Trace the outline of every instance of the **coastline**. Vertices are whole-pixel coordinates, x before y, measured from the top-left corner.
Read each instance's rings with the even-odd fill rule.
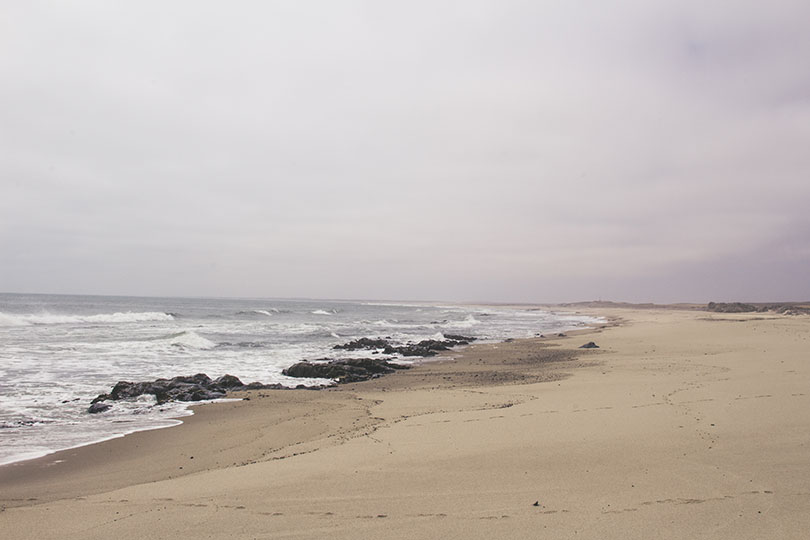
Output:
[[[756,538],[780,529],[782,538],[799,538],[810,525],[809,403],[810,370],[801,359],[810,338],[810,317],[754,314],[720,314],[684,310],[575,307],[581,313],[613,317],[607,327],[566,333],[569,337],[474,345],[450,353],[449,358],[375,380],[315,391],[254,391],[243,395],[251,400],[199,406],[174,429],[146,431],[0,468],[0,524],[11,538],[137,538],[161,524],[179,538],[226,535],[239,538],[299,536],[372,537],[535,537],[539,529],[556,538],[699,537]],[[578,346],[593,339],[602,348],[582,351]]]

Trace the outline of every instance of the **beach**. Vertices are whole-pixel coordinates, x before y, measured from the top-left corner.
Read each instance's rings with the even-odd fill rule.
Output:
[[[0,468],[0,529],[6,539],[91,538],[466,538],[805,538],[810,524],[810,317],[763,313],[720,314],[691,309],[581,308],[583,314],[607,317],[612,323],[566,335],[469,346],[405,371],[369,381],[320,390],[258,390],[236,395],[241,401],[202,405],[178,427],[142,432]],[[578,348],[593,340],[599,349]]]

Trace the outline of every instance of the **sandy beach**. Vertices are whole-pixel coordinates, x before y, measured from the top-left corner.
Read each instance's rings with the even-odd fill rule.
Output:
[[[319,391],[256,391],[239,396],[248,400],[201,406],[181,426],[137,434],[0,468],[0,529],[5,539],[266,538],[501,538],[684,539],[807,538],[810,522],[810,317],[766,314],[721,314],[682,309],[599,308],[580,311],[608,317],[618,324],[562,337],[471,346],[444,359],[371,381]],[[578,348],[594,340],[600,349]]]

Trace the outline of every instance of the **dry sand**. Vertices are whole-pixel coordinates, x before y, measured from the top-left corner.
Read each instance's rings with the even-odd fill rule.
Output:
[[[142,433],[0,469],[0,530],[4,539],[267,538],[472,538],[715,539],[808,538],[810,530],[810,316],[723,315],[681,310],[593,308],[589,311],[624,320],[621,325],[566,338],[471,346],[450,360],[375,380],[325,391],[266,391],[250,393],[250,401],[202,406],[180,427]],[[576,347],[592,339],[602,348],[582,351]]]

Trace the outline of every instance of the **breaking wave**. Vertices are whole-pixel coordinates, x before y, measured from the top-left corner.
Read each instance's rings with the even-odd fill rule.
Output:
[[[217,344],[193,331],[183,331],[159,339],[162,341],[166,341],[172,345],[180,347],[206,350],[211,349],[217,346]]]
[[[456,321],[448,323],[447,326],[455,328],[470,328],[476,325],[480,324],[480,321],[476,319],[473,315],[468,315],[464,320],[460,321]]]
[[[160,312],[118,312],[110,314],[82,315],[58,315],[52,314],[30,315],[14,315],[0,312],[0,326],[17,326],[59,324],[108,323],[123,323],[157,321],[170,321],[175,319],[171,314]]]

